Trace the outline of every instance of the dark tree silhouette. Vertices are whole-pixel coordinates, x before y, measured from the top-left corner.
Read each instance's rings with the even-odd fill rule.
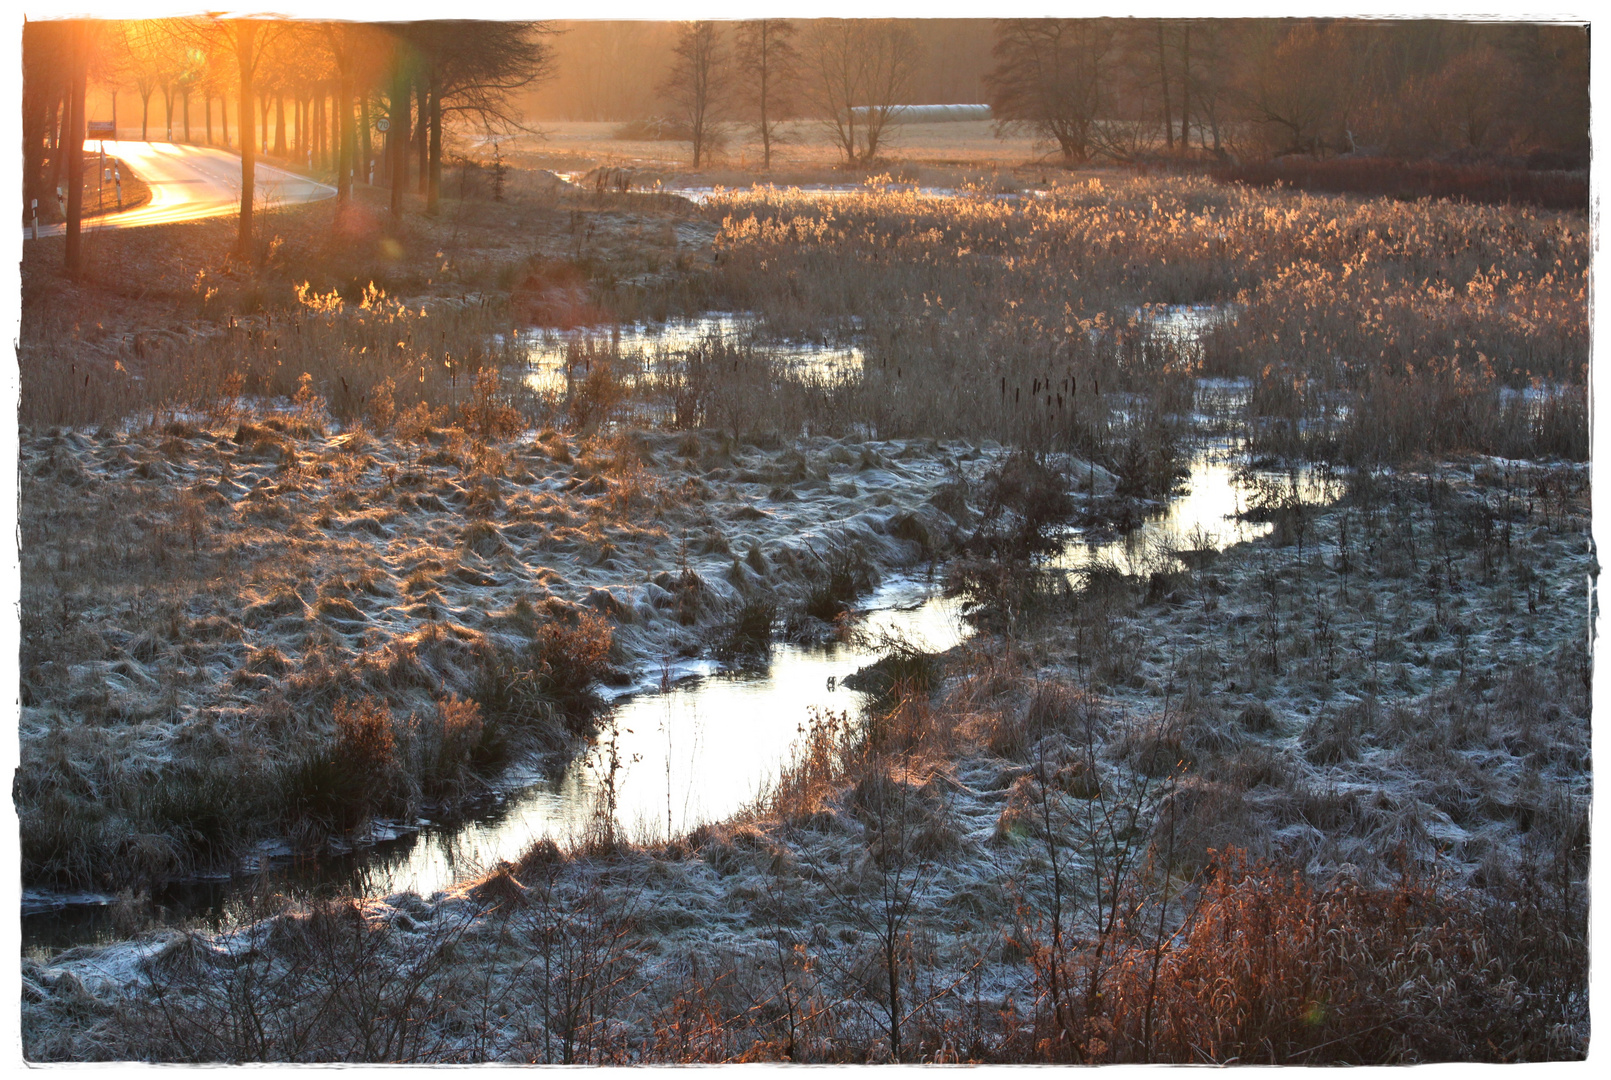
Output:
[[[1024,125],[1057,143],[1066,165],[1087,161],[1098,139],[1097,123],[1101,110],[1106,106],[1112,74],[1116,28],[1104,20],[1003,20],[998,26],[994,55],[999,63],[985,78],[993,113],[999,122]]]
[[[23,112],[22,121],[24,174],[22,190],[24,222],[29,220],[32,202],[38,200],[48,219],[54,216],[50,209],[50,183],[45,173],[46,149],[51,149],[54,162],[60,164],[58,118],[66,87],[71,24],[64,22],[29,22],[23,26]]]
[[[82,211],[84,160],[83,147],[86,130],[85,104],[87,71],[94,30],[88,22],[75,21],[69,35],[68,64],[68,121],[64,126],[64,147],[67,160],[68,188],[66,218],[65,268],[68,276],[76,280],[82,272]]]

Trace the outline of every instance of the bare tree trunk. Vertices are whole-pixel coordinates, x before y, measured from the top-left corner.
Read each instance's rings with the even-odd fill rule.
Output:
[[[759,33],[759,110],[761,134],[763,146],[763,168],[769,172],[772,135],[769,122],[768,97],[771,64],[769,54],[771,44],[767,20],[762,20]]]
[[[427,195],[429,174],[427,120],[429,115],[428,86],[426,78],[420,78],[417,85],[418,108],[417,114],[419,121],[415,126],[415,136],[418,159],[418,170],[417,193],[422,196]]]
[[[81,233],[84,171],[85,105],[87,65],[88,29],[80,25],[71,38],[73,50],[69,78],[69,114],[64,133],[68,189],[66,213],[66,237],[65,270],[70,278],[77,280],[82,270],[82,237]]]
[[[251,127],[255,119],[253,93],[254,59],[253,52],[257,30],[256,24],[249,20],[236,20],[235,25],[235,40],[240,81],[239,110],[242,182],[237,242],[237,249],[241,258],[249,259],[252,253],[256,152],[254,132]]]
[[[208,146],[212,146],[214,141],[211,108],[211,104],[212,98],[210,92],[204,95],[205,126],[206,136],[206,142]]]
[[[1191,26],[1188,22],[1183,24],[1181,52],[1182,66],[1182,118],[1181,147],[1183,154],[1190,151],[1190,32]]]
[[[68,127],[71,120],[71,89],[69,85],[59,96],[59,102],[53,102],[49,129],[52,141],[51,170],[49,181],[50,195],[54,197],[57,187],[61,184],[64,173],[64,147],[68,140],[67,135]]]
[[[47,148],[55,136],[53,129],[56,122],[57,108],[56,78],[29,79],[25,74],[23,103],[24,169],[23,213],[25,221],[30,220],[33,200],[46,201],[45,166]]]
[[[149,142],[148,127],[150,92],[148,91],[141,95],[142,107],[141,136],[141,140]]]
[[[24,128],[24,176],[23,207],[24,221],[28,220],[32,202],[43,197],[42,186],[45,155],[47,105],[43,96],[36,87],[33,95],[25,94],[23,122]]]
[[[360,142],[362,154],[362,162],[360,166],[360,176],[365,184],[372,184],[373,152],[371,129],[371,120],[368,90],[364,89],[359,92],[360,124]]]
[[[353,150],[351,106],[351,76],[344,72],[339,76],[337,86],[337,134],[338,140],[337,183],[338,203],[348,202],[352,192]]]
[[[184,137],[186,144],[192,143],[190,119],[190,92],[188,86],[181,91],[182,99]]]
[[[431,78],[429,130],[429,180],[427,198],[427,213],[433,216],[437,214],[440,202],[442,141],[441,120],[440,84],[434,71]]]
[[[388,154],[392,171],[391,214],[394,219],[400,219],[403,211],[403,202],[408,180],[409,161],[411,92],[408,75],[403,67],[403,60],[399,57],[393,77],[389,130],[387,134]]]
[[[258,98],[258,118],[261,124],[259,137],[260,141],[259,152],[265,154],[269,153],[269,114],[271,102],[266,93]]]
[[[316,168],[321,171],[326,169],[328,160],[327,145],[327,127],[324,96],[322,88],[313,95],[311,100],[314,111],[314,117],[312,126],[314,162]]]
[[[284,92],[276,92],[275,103],[276,136],[274,146],[274,152],[277,157],[285,158],[287,154],[286,124]]]
[[[1163,110],[1164,128],[1168,150],[1172,153],[1174,149],[1173,124],[1173,116],[1170,98],[1168,73],[1166,59],[1163,21],[1158,19],[1155,23],[1156,28],[1160,83],[1163,100]]]

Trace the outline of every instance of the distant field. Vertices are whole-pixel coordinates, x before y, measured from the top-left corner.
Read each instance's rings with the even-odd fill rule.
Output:
[[[998,138],[995,124],[986,120],[904,125],[887,138],[886,160],[892,163],[1007,168],[1037,163],[1050,149],[1027,134],[1013,132]],[[621,125],[614,123],[548,122],[540,123],[541,137],[521,137],[506,144],[509,148],[564,163],[607,163],[687,169],[690,159],[688,144],[682,142],[614,139],[611,133]],[[785,125],[783,145],[773,147],[773,171],[833,166],[839,153],[820,124],[802,121]],[[759,169],[762,155],[758,140],[746,129],[730,128],[725,147],[714,156],[713,171]]]

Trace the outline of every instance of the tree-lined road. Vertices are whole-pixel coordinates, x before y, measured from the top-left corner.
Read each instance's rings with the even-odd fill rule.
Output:
[[[179,144],[107,140],[104,145],[107,156],[122,159],[151,188],[151,201],[136,209],[84,219],[84,229],[129,228],[194,221],[237,213],[240,204],[241,161],[238,155],[220,149]],[[258,161],[255,170],[255,197],[258,208],[317,201],[336,196],[336,188]],[[97,139],[85,143],[86,173],[93,171],[103,144]],[[62,236],[65,225],[41,226],[40,236]],[[31,229],[25,226],[24,237],[32,236]]]

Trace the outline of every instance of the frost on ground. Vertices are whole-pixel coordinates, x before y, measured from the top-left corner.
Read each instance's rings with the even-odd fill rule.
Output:
[[[802,636],[823,635],[842,606],[890,569],[940,557],[952,545],[961,479],[992,453],[959,443],[803,441],[764,449],[707,432],[580,438],[556,432],[503,441],[400,420],[383,436],[358,428],[334,434],[309,411],[175,423],[135,433],[57,430],[21,443],[23,599],[21,766],[16,785],[25,878],[32,884],[111,887],[232,861],[243,844],[278,830],[349,824],[366,784],[385,783],[392,812],[417,810],[421,799],[447,800],[516,751],[568,755],[587,732],[591,676],[623,681],[713,646],[753,600]],[[396,730],[371,722],[359,702],[378,702]]]
[[[1270,537],[1128,577],[1094,568],[1071,594],[1028,569],[975,600],[1013,606],[1017,640],[984,635],[952,652],[935,693],[913,692],[861,722],[815,717],[795,766],[753,813],[658,846],[599,845],[567,854],[547,844],[448,894],[329,904],[273,916],[224,936],[166,933],[23,964],[23,1031],[29,1057],[469,1061],[912,1060],[1254,1060],[1289,1063],[1576,1057],[1586,1050],[1586,820],[1590,788],[1587,623],[1596,564],[1587,531],[1587,470],[1480,459],[1421,474],[1356,476],[1333,507],[1282,504]],[[27,472],[51,458],[36,445]]]

